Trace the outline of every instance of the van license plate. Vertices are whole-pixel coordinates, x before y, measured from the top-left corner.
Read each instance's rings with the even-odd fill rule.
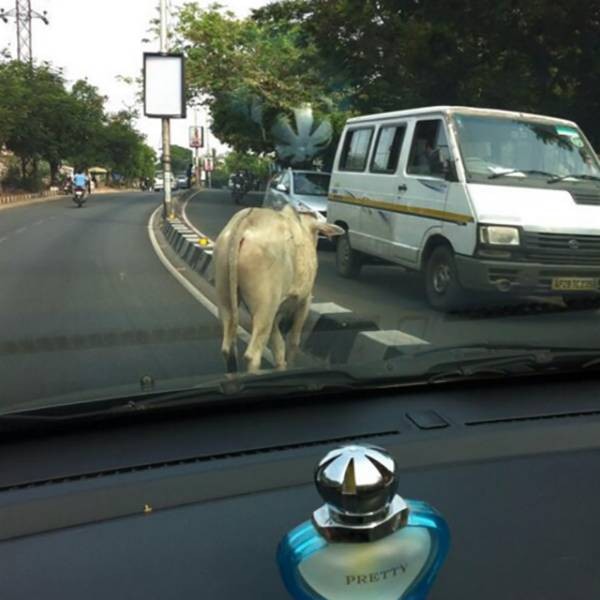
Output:
[[[560,291],[594,291],[600,289],[599,280],[595,278],[552,278],[552,289]]]

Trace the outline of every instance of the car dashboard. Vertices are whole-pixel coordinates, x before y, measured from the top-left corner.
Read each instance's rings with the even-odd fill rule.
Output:
[[[88,428],[4,439],[0,462],[0,595],[3,599],[44,598],[280,599],[288,597],[278,573],[275,554],[280,539],[322,504],[312,481],[314,466],[332,447],[362,441],[384,447],[397,459],[400,495],[429,502],[445,516],[451,531],[451,550],[430,595],[430,599],[543,600],[600,596],[600,574],[595,566],[600,527],[596,514],[600,493],[600,402],[597,378],[499,382],[261,400],[124,421],[106,421]]]

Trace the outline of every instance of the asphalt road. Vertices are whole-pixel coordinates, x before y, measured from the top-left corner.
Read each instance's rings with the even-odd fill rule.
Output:
[[[159,261],[150,243],[147,228],[149,217],[160,202],[159,194],[137,192],[92,196],[83,209],[76,208],[70,198],[0,211],[0,410],[38,400],[54,403],[58,396],[68,395],[68,401],[111,395],[117,390],[132,393],[140,390],[140,378],[149,374],[160,387],[196,376],[223,372],[224,368],[219,350],[220,329],[217,320],[186,292]]]
[[[319,250],[319,270],[315,291],[315,302],[335,302],[375,321],[381,329],[398,329],[436,345],[457,345],[477,343],[504,344],[524,344],[599,347],[600,310],[567,310],[559,299],[533,299],[529,302],[506,307],[496,307],[470,314],[445,315],[431,309],[426,300],[421,276],[394,266],[369,266],[364,268],[359,278],[353,281],[340,278],[335,271],[335,255],[332,249]],[[187,207],[187,216],[200,231],[214,239],[235,212],[241,208],[231,201],[229,192],[225,190],[202,191],[193,197]],[[253,192],[243,200],[246,206],[260,206],[263,195]]]

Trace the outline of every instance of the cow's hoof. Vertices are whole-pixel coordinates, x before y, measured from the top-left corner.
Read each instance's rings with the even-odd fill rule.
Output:
[[[230,354],[225,357],[227,374],[228,373],[237,373],[238,369],[237,360],[234,354]]]

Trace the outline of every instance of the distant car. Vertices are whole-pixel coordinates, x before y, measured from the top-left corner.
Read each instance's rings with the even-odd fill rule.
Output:
[[[176,175],[176,181],[177,189],[186,189],[190,188],[189,181],[187,174],[183,173]]]
[[[156,175],[154,179],[153,188],[155,192],[163,191],[165,188],[163,174],[159,175]],[[177,179],[174,177],[172,177],[171,182],[171,190],[177,190]]]
[[[330,174],[325,172],[304,170],[295,170],[289,169],[272,178],[267,187],[262,206],[280,209],[289,204],[300,210],[308,210],[316,212],[326,217],[327,211],[327,203]]]

